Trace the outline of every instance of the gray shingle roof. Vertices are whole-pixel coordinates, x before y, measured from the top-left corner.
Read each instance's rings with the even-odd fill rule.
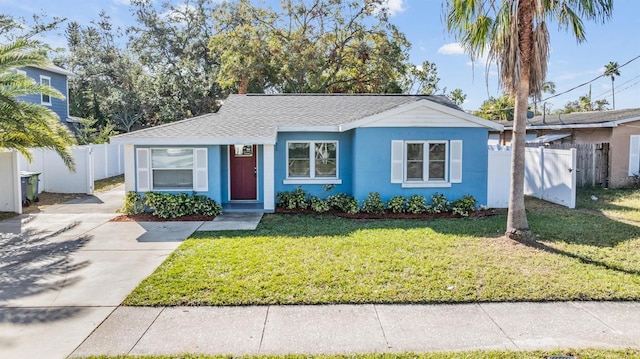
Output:
[[[407,104],[424,99],[462,111],[445,96],[383,95],[296,94],[268,95],[249,94],[247,95],[231,95],[226,99],[218,112],[116,136],[117,139],[138,138],[203,138],[218,139],[227,138],[254,139],[275,138],[278,126],[336,126],[371,116]]]
[[[570,128],[573,125],[590,125],[603,124],[611,122],[632,119],[640,119],[640,108],[627,109],[606,111],[576,112],[567,114],[549,114],[545,116],[543,122],[543,116],[539,115],[527,120],[527,127],[546,126],[565,126]],[[513,122],[509,122],[501,121],[500,123],[509,128],[513,127]]]

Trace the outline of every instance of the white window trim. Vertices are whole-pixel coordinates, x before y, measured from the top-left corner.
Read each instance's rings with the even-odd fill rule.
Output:
[[[23,70],[16,70],[16,74],[18,74],[26,76],[27,74],[27,72]]]
[[[195,191],[196,181],[196,163],[195,152],[196,148],[186,147],[154,147],[149,149],[149,183],[150,191]],[[166,168],[153,168],[153,150],[166,150],[169,149],[192,150],[192,188],[154,188],[154,170],[177,170],[174,168],[170,169]],[[181,170],[187,170],[186,168]]]
[[[630,135],[629,157],[628,172],[628,176],[635,176],[639,174],[640,170],[640,135]]]
[[[339,141],[335,140],[290,140],[286,142],[286,177],[283,181],[283,184],[342,184],[342,181],[339,176]],[[333,143],[336,147],[336,177],[315,177],[315,147],[316,143]],[[309,153],[310,169],[309,177],[293,177],[289,176],[289,143],[308,143],[310,149]]]
[[[50,95],[46,95],[41,93],[41,104],[44,105],[51,106],[52,104],[51,97]],[[51,86],[51,78],[48,76],[46,76],[40,75],[40,84],[44,86],[43,81],[43,80],[47,80],[48,82],[48,86],[52,87]],[[49,99],[49,101],[44,101],[44,96],[47,96]]]
[[[403,151],[404,151],[403,159],[403,179],[402,188],[418,188],[441,187],[451,187],[451,184],[449,180],[449,169],[450,163],[449,152],[449,141],[443,140],[426,140],[422,141],[414,140],[404,141]],[[423,144],[423,176],[424,180],[420,181],[412,180],[407,180],[407,163],[408,159],[406,158],[407,148],[409,144]],[[445,180],[429,180],[429,160],[428,153],[430,144],[445,144],[445,163],[444,168],[445,172],[444,174]]]

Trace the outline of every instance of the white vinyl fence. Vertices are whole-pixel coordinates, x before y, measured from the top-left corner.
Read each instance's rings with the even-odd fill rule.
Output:
[[[122,145],[101,144],[97,145],[77,146],[72,149],[72,154],[76,167],[76,172],[70,172],[55,151],[42,149],[31,149],[32,161],[28,161],[22,155],[18,155],[19,159],[19,171],[40,172],[38,192],[67,193],[80,193],[93,194],[94,181],[110,177],[124,173],[124,166]]]
[[[21,203],[21,197],[20,180],[17,175],[18,169],[18,157],[16,152],[10,151],[0,151],[0,212],[12,212],[21,213],[22,208]]]
[[[536,148],[526,148],[525,157],[525,194],[565,206],[569,208],[575,208],[576,188],[576,149],[561,150],[540,147]],[[511,160],[511,151],[507,149],[498,150],[492,147],[489,151],[488,176],[488,206],[494,208],[508,208],[510,182]]]

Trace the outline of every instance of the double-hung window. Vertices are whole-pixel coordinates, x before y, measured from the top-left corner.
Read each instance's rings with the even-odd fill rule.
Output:
[[[287,141],[287,181],[312,181],[325,182],[338,179],[338,141]]]
[[[391,144],[391,183],[400,183],[404,187],[450,187],[452,183],[462,183],[462,140],[394,140]]]
[[[51,86],[51,78],[47,76],[40,76],[40,84],[43,86]],[[42,93],[41,96],[41,104],[44,105],[51,105],[51,98],[49,95]]]
[[[406,143],[405,148],[406,153],[405,178],[405,182],[420,182],[443,181],[447,181],[447,142],[443,141],[414,141]]]
[[[166,149],[151,149],[152,186],[153,190],[173,189],[193,189],[193,168],[194,162],[193,153],[193,149],[175,148],[170,148]]]
[[[138,192],[155,191],[193,191],[204,192],[208,191],[208,148],[185,148],[174,147],[170,148],[136,148],[136,180]]]

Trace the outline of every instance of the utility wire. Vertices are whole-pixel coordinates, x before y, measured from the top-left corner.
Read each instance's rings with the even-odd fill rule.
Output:
[[[619,89],[635,79],[640,78],[640,74],[639,74],[628,80],[619,84],[614,87],[614,91],[619,92],[620,92]],[[609,89],[605,91],[596,96],[593,96],[593,99],[596,100],[602,98],[609,97],[612,91]]]
[[[540,102],[544,102],[548,100],[565,94],[596,81],[596,80],[605,76],[605,74],[604,73],[591,80],[578,85],[560,93],[555,94],[544,99],[540,100]],[[639,55],[621,65],[620,64],[617,68],[619,69],[640,58],[640,55]]]
[[[605,76],[604,73],[593,79],[573,87],[567,90],[560,93],[557,93],[544,99],[542,99],[537,103],[543,103],[548,100],[568,93],[579,88],[589,84]],[[507,107],[507,108],[484,110],[479,110],[474,112],[490,113],[504,111],[514,109],[514,107]],[[640,54],[621,65],[617,67],[619,69],[625,66],[638,59],[640,59]],[[618,92],[620,92],[634,86],[640,82],[637,82]],[[626,82],[632,81],[632,79]]]

